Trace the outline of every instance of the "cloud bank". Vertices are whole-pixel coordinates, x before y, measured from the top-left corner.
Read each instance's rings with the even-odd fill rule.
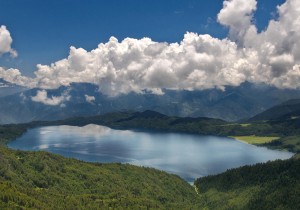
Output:
[[[8,53],[13,57],[17,57],[17,53],[13,48],[12,50],[11,45],[13,41],[13,40],[11,36],[9,31],[7,30],[6,26],[2,25],[0,28],[0,56],[6,53]]]
[[[37,81],[36,83],[36,79],[31,78],[24,76],[22,76],[21,72],[17,69],[9,68],[11,69],[6,69],[2,67],[0,67],[0,78],[4,79],[6,81],[10,82],[14,84],[20,85],[26,87],[36,87]]]
[[[71,82],[84,82],[97,84],[102,93],[112,96],[134,92],[138,93],[149,92],[156,94],[163,94],[163,89],[186,90],[200,90],[214,88],[223,89],[227,86],[237,86],[246,81],[254,83],[264,83],[281,88],[300,88],[300,0],[288,0],[283,4],[277,7],[278,18],[271,20],[264,31],[258,32],[253,20],[253,15],[256,10],[257,0],[226,0],[217,17],[219,24],[229,28],[228,38],[218,39],[211,36],[187,32],[180,43],[165,43],[153,41],[149,38],[137,39],[127,38],[119,42],[116,38],[111,37],[108,42],[99,44],[97,48],[88,52],[84,49],[71,47],[69,56],[48,66],[39,64],[35,73],[35,78],[23,77],[18,70],[13,69],[5,70],[0,68],[0,76],[10,82],[28,86],[49,89],[57,88],[62,85],[68,86]]]

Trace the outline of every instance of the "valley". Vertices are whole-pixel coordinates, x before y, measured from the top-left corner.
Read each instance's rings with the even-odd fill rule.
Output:
[[[29,152],[13,151],[1,145],[1,164],[3,164],[1,175],[1,186],[2,190],[1,204],[3,208],[18,207],[42,208],[49,199],[58,203],[65,208],[74,204],[87,208],[117,208],[121,206],[126,209],[138,208],[165,209],[193,209],[205,208],[212,209],[225,209],[240,208],[245,209],[272,208],[280,205],[284,208],[292,208],[291,202],[298,203],[300,159],[298,159],[299,147],[299,138],[290,134],[299,135],[297,127],[299,119],[289,119],[283,120],[240,123],[229,123],[222,120],[203,118],[189,118],[171,117],[151,111],[143,112],[123,112],[111,113],[101,116],[73,118],[59,121],[35,122],[24,124],[1,126],[1,141],[4,145],[30,129],[41,126],[73,125],[82,126],[90,124],[104,125],[121,130],[131,129],[150,130],[160,132],[172,132],[202,134],[217,134],[221,136],[237,135],[248,141],[251,135],[261,136],[254,139],[252,143],[271,148],[287,150],[297,153],[292,159],[281,161],[262,163],[252,166],[246,166],[235,169],[231,169],[221,174],[200,178],[195,181],[198,193],[192,187],[177,176],[165,174],[167,181],[159,186],[147,187],[150,191],[145,191],[144,180],[147,185],[157,183],[157,176],[162,180],[161,172],[154,169],[145,169],[146,175],[142,168],[124,164],[108,164],[88,163],[50,154],[46,152]],[[117,191],[118,187],[107,183],[96,185],[94,190],[88,186],[88,182],[99,176],[98,170],[110,170],[117,171],[115,181],[119,185],[125,183],[127,191]],[[136,188],[132,188],[134,181],[128,179],[131,187],[126,183],[127,178],[121,178],[120,170],[127,174],[130,173],[135,179],[140,176],[145,178],[138,179]],[[77,195],[72,193],[72,188],[66,188],[61,192],[56,191],[64,185],[71,187],[68,182],[82,184],[88,188],[76,188]],[[64,167],[56,165],[65,163],[70,168],[91,168],[80,172],[64,170],[60,172]],[[37,181],[30,174],[39,177],[39,174],[49,173],[49,166],[52,173],[45,180]],[[13,170],[22,171],[23,175],[16,180]],[[75,173],[83,174],[87,179],[77,179]],[[47,192],[41,197],[34,195],[41,190]],[[23,183],[22,179],[34,181],[30,185]],[[160,189],[161,193],[154,196],[151,191]],[[270,198],[260,199],[266,193],[277,201]],[[296,187],[294,191],[287,191],[292,186]],[[152,178],[147,175],[151,170],[153,174]],[[264,179],[264,185],[261,185],[260,179]],[[62,176],[67,177],[64,181],[60,180]],[[110,195],[105,187],[112,190]],[[61,196],[68,198],[60,201]],[[112,172],[107,171],[106,174],[110,176]],[[132,174],[136,169],[138,174]],[[172,189],[171,183],[175,184]],[[177,183],[181,179],[181,184]],[[276,190],[272,189],[276,185]],[[112,180],[107,178],[103,180]],[[152,181],[148,180],[148,176]]]

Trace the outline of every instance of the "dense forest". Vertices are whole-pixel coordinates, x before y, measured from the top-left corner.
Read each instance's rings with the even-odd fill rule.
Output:
[[[286,209],[300,209],[300,159],[289,159],[291,160],[270,162],[263,164],[258,164],[254,166],[246,166],[236,169],[231,169],[224,173],[218,175],[201,178],[195,181],[195,184],[199,192],[203,207],[207,207],[210,209]]]
[[[300,209],[300,195],[300,159],[294,159],[283,161],[278,161],[233,169],[219,175],[200,178],[195,182],[196,190],[177,176],[153,169],[121,164],[100,164],[88,163],[55,155],[45,152],[30,152],[14,151],[1,146],[0,151],[0,209],[133,209],[277,209]]]
[[[31,152],[13,151],[4,147],[0,147],[0,209],[103,209],[114,208],[135,209],[189,209],[196,205],[197,198],[194,188],[176,175],[171,175],[164,172],[153,169],[123,164],[95,164],[82,162],[74,159],[70,159],[44,152]]]

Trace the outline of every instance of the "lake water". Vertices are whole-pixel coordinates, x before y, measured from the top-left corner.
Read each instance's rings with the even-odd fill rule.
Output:
[[[31,129],[19,138],[11,142],[8,146],[15,149],[28,150],[32,151],[43,150],[69,157],[92,162],[117,162],[128,163],[140,166],[147,166],[152,167],[176,174],[189,181],[202,176],[215,174],[223,172],[228,169],[246,165],[278,159],[285,159],[289,158],[294,154],[287,152],[271,150],[266,148],[253,146],[230,138],[173,133],[142,132],[127,130],[116,130],[106,127],[92,124],[83,127],[69,126],[53,126]]]

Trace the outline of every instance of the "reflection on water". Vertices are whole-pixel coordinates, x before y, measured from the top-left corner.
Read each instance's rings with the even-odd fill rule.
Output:
[[[11,148],[26,150],[45,150],[65,156],[92,162],[115,162],[130,163],[135,165],[152,167],[177,174],[189,181],[202,176],[214,174],[226,171],[227,169],[255,163],[278,159],[286,159],[292,156],[292,153],[272,150],[247,144],[228,138],[212,136],[204,136],[173,133],[160,133],[142,132],[123,130],[116,130],[101,126],[91,124],[83,127],[71,126],[55,126],[43,127],[30,130],[22,136],[9,144]]]

